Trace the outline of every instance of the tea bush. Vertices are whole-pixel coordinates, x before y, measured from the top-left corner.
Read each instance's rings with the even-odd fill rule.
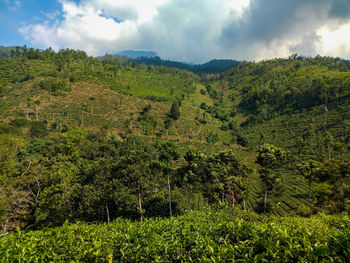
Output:
[[[346,215],[317,215],[310,218],[292,217],[272,217],[260,216],[250,212],[226,210],[216,212],[208,211],[190,212],[185,215],[168,219],[149,219],[143,222],[134,222],[124,219],[118,219],[109,224],[66,223],[61,227],[36,231],[23,232],[17,229],[17,233],[0,236],[0,258],[2,262],[121,262],[228,262],[232,261],[247,262],[341,262],[346,262],[350,254],[350,218]]]

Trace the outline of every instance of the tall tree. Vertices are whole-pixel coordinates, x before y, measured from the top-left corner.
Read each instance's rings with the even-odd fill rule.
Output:
[[[322,164],[322,170],[319,174],[318,178],[317,183],[314,188],[315,198],[315,206],[319,211],[329,213],[337,213],[345,211],[349,211],[350,205],[350,160],[347,158],[343,158],[341,159],[334,159],[328,160]]]
[[[139,137],[135,136],[129,136],[123,144],[120,153],[121,157],[115,169],[117,173],[119,173],[119,178],[123,181],[125,186],[133,189],[137,193],[138,205],[138,209],[141,221],[143,221],[144,214],[143,203],[143,196],[148,188],[150,172],[149,168],[150,160],[150,155],[146,146],[144,140]]]
[[[232,150],[227,151],[223,151],[213,156],[214,167],[214,171],[218,176],[217,181],[218,181],[222,191],[222,200],[223,202],[226,195],[231,203],[233,208],[238,200],[244,201],[245,196],[244,196],[247,184],[246,180],[247,176],[248,168],[239,161]]]
[[[169,115],[171,117],[175,120],[177,120],[180,116],[180,107],[178,102],[174,102],[171,107]]]
[[[163,175],[165,175],[167,179],[168,193],[169,208],[169,212],[170,218],[173,214],[172,212],[171,193],[171,189],[170,174],[172,173],[174,166],[173,162],[179,158],[180,156],[178,148],[176,144],[172,142],[162,142],[164,143],[157,144],[156,147],[158,151],[159,155],[159,157],[158,158],[163,167]]]
[[[312,184],[315,180],[319,176],[322,169],[322,165],[320,162],[313,160],[307,160],[297,164],[297,169],[300,174],[308,181],[308,194],[307,192],[308,198],[307,215],[309,216],[310,215],[311,197],[311,190]]]
[[[206,164],[207,156],[203,153],[198,152],[200,151],[196,151],[190,150],[185,154],[184,159],[186,160],[187,164],[182,167],[179,171],[182,183],[187,189],[187,198],[188,208],[190,211],[191,207],[191,192],[194,191],[199,190],[201,182],[200,181],[201,177],[203,173],[203,168],[204,168]]]
[[[263,144],[258,151],[258,155],[256,161],[261,167],[259,170],[260,177],[264,185],[264,211],[266,214],[267,208],[267,204],[268,192],[273,190],[279,181],[279,174],[275,173],[272,173],[275,169],[279,167],[286,158],[286,154],[284,150],[273,145],[267,144]]]

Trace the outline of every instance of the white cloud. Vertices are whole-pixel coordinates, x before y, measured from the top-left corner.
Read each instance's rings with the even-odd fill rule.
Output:
[[[60,48],[59,43],[59,41],[57,35],[57,30],[56,26],[52,26],[37,24],[39,25],[31,25],[20,28],[19,31],[26,39],[30,40],[31,43],[40,47],[51,47],[57,50],[58,49]]]
[[[125,49],[148,50],[156,51],[161,57],[192,62],[200,62],[213,58],[258,59],[280,56],[287,56],[293,53],[308,55],[323,54],[350,57],[348,39],[339,37],[344,34],[350,35],[346,25],[350,22],[349,17],[350,3],[344,0],[209,0],[82,0],[79,4],[67,0],[60,0],[62,6],[63,20],[59,22],[49,22],[31,25],[20,29],[21,33],[34,44],[59,48],[72,48],[85,50],[92,55],[100,55],[106,52],[114,52]],[[337,39],[332,42],[328,39]]]
[[[18,0],[11,1],[9,0],[4,0],[4,2],[9,9],[16,10],[20,8],[21,8],[21,2]]]
[[[57,9],[56,11],[49,13],[40,12],[49,20],[53,20],[59,16],[60,14],[60,13]]]
[[[350,58],[350,23],[342,26],[333,30],[326,26],[319,29],[318,33],[321,37],[319,48],[323,54],[333,56],[343,57]]]
[[[167,2],[167,0],[149,0],[145,1],[135,0],[120,0],[116,1],[104,0],[85,0],[85,3],[93,5],[97,9],[102,10],[104,15],[111,16],[120,20],[130,20],[135,21],[139,24],[147,22],[152,20],[158,13],[157,8]]]

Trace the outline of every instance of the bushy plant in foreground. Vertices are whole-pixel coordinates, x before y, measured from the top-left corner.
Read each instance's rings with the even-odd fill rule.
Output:
[[[80,223],[74,224],[66,223],[61,227],[36,231],[22,232],[18,230],[16,234],[0,236],[0,258],[2,262],[46,262],[50,261],[93,262],[195,262],[199,261],[208,262],[219,262],[242,261],[257,262],[266,261],[289,262],[320,262],[325,261],[344,262],[350,257],[350,218],[346,215],[319,215],[308,218],[293,217],[279,218],[269,218],[246,212],[234,212],[225,210],[220,212],[205,211],[199,212],[191,212],[181,217],[166,219],[149,219],[142,222],[134,222],[124,219],[118,219],[110,224],[92,224]]]

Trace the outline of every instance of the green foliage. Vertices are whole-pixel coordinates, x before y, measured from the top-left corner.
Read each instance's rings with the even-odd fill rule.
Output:
[[[39,50],[18,47],[11,50],[12,57],[0,60],[0,138],[0,206],[1,211],[0,228],[12,231],[18,226],[38,227],[60,225],[66,221],[107,222],[122,216],[133,220],[149,217],[167,216],[170,193],[174,214],[182,214],[185,209],[198,210],[208,206],[219,207],[234,205],[252,210],[256,208],[262,193],[267,190],[269,198],[264,205],[265,211],[271,209],[274,214],[284,215],[298,213],[306,216],[310,199],[310,214],[319,212],[334,213],[349,211],[348,149],[350,140],[349,108],[349,64],[338,59],[318,57],[314,58],[292,57],[288,59],[277,59],[253,63],[244,62],[220,74],[202,75],[202,84],[198,83],[199,77],[185,70],[164,67],[139,65],[119,58],[107,57],[103,62],[82,52],[68,49],[55,52],[51,49]],[[321,163],[322,169],[313,177],[309,192],[308,180],[301,177],[297,164],[304,164],[311,159]],[[265,148],[264,143],[274,144],[288,152],[288,160],[284,162],[284,154],[273,147],[260,152],[256,162],[255,148]],[[172,146],[164,142],[164,137],[173,141],[179,157],[172,153]],[[230,148],[237,157],[223,150]],[[51,96],[66,94],[71,89],[71,96]],[[181,158],[190,148],[195,150]]]
[[[43,153],[43,150],[54,143],[52,140],[47,140],[39,138],[34,138],[29,144],[27,147],[27,150],[28,154],[32,154]]]
[[[259,148],[258,155],[256,161],[261,167],[259,170],[259,174],[261,179],[263,183],[264,192],[264,210],[265,214],[268,210],[267,201],[268,192],[281,187],[281,181],[279,173],[273,173],[275,169],[279,167],[286,158],[286,154],[283,149],[277,147],[273,145],[268,144],[264,144]]]
[[[141,124],[146,134],[148,134],[154,130],[156,128],[157,124],[157,119],[156,115],[152,115],[150,111],[152,108],[153,107],[149,104],[145,107],[144,107],[138,118],[138,120]]]
[[[169,129],[173,121],[173,119],[171,118],[166,118],[166,120],[164,122],[165,129]]]
[[[73,224],[65,223],[62,227],[37,231],[22,232],[19,228],[16,234],[0,236],[0,257],[4,262],[19,261],[27,262],[46,261],[112,262],[116,261],[135,262],[145,261],[152,262],[173,262],[178,261],[188,262],[211,261],[224,262],[233,261],[319,262],[323,261],[346,262],[349,254],[350,235],[348,226],[350,222],[349,217],[344,215],[332,216],[319,215],[308,219],[296,217],[276,218],[267,219],[251,213],[224,211],[214,213],[210,211],[192,212],[178,218],[166,219],[151,219],[142,223],[119,219],[110,224],[87,224],[83,223]]]
[[[261,147],[260,147],[256,161],[256,163],[257,163],[262,166],[262,167],[271,169],[276,168],[286,159],[286,154],[282,149],[270,144],[265,144]]]
[[[247,147],[249,143],[248,142],[247,138],[245,137],[243,136],[245,135],[239,134],[238,134],[236,142],[238,142],[236,143],[244,147]]]
[[[219,141],[219,138],[217,133],[210,132],[207,136],[206,139],[208,143],[215,143]]]
[[[277,59],[255,63],[243,63],[236,66],[233,69],[226,73],[228,78],[232,81],[232,86],[242,90],[243,94],[240,104],[240,108],[252,114],[257,121],[267,120],[275,117],[277,113],[287,113],[304,109],[309,109],[315,106],[325,104],[325,105],[336,104],[340,103],[341,97],[347,96],[348,92],[347,88],[349,80],[349,64],[338,59],[334,59],[329,57],[318,57],[314,58],[306,58],[302,57],[286,59]],[[254,75],[259,77],[254,79]]]
[[[71,90],[71,86],[68,84],[66,80],[60,79],[49,79],[45,80],[42,80],[35,85],[40,88],[48,91],[54,95],[59,96],[57,95],[62,95],[66,92],[70,91]]]
[[[338,213],[342,211],[350,212],[350,204],[349,200],[350,190],[350,163],[349,159],[332,159],[326,161],[317,167],[317,170],[313,169],[317,176],[316,180],[316,184],[314,188],[316,201],[315,204],[315,210],[330,213]]]
[[[180,107],[178,102],[174,102],[171,106],[169,114],[169,117],[174,118],[172,119],[177,120],[180,116]]]
[[[13,119],[12,121],[11,119],[10,125],[11,125],[18,128],[25,127],[28,125],[29,121],[25,119]]]
[[[20,135],[21,133],[18,128],[14,127],[13,126],[8,124],[9,123],[0,123],[0,134],[5,134]]]
[[[156,147],[159,154],[159,160],[162,162],[166,163],[170,163],[173,161],[178,160],[180,156],[178,147],[175,143],[171,142],[167,141],[169,142],[165,142],[157,144]]]
[[[30,136],[33,138],[41,138],[45,137],[48,133],[47,127],[43,122],[37,121],[32,121],[30,124],[30,130],[29,128]]]

